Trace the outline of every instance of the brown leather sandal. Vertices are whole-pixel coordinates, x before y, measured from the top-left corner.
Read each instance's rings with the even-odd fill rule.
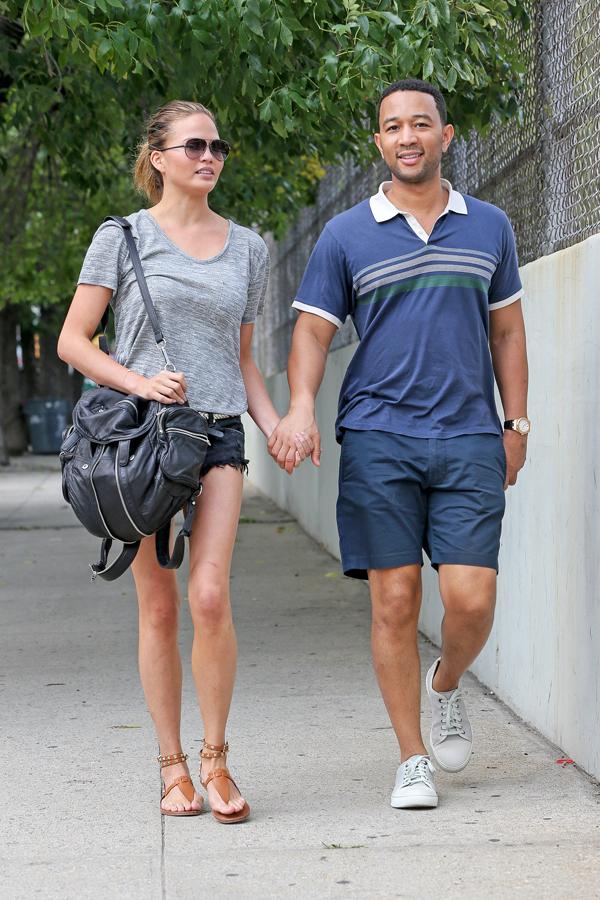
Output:
[[[179,811],[172,810],[167,810],[162,807],[162,802],[175,787],[178,787],[188,802],[194,801],[195,792],[193,783],[189,775],[182,775],[172,781],[167,789],[163,778],[162,783],[161,805],[160,810],[162,815],[179,817],[196,816],[201,813],[201,809],[196,810],[194,809]],[[176,764],[185,762],[188,758],[187,754],[182,752],[165,756],[158,755],[157,760],[159,761],[161,770]],[[200,798],[201,805],[204,798]]]
[[[237,787],[226,766],[212,770],[204,781],[200,773],[202,786],[206,789],[212,781],[219,794],[226,804],[230,799],[230,783]],[[246,801],[243,808],[238,812],[227,814],[212,809],[212,813],[216,820],[223,824],[239,823],[247,819],[250,813],[250,807]],[[214,759],[220,757],[225,758],[229,748],[228,743],[219,746],[209,744],[203,738],[203,747],[200,753],[200,759]]]

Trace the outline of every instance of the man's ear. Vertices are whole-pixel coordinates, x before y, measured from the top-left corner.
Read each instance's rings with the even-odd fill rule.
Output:
[[[446,153],[453,139],[454,135],[454,129],[451,124],[447,124],[443,129],[442,152]]]
[[[382,158],[383,158],[383,152],[381,144],[381,138],[380,133],[374,133],[373,136],[374,141],[379,151]]]

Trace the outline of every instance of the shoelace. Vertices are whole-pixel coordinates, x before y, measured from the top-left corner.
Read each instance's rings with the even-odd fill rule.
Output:
[[[459,706],[459,702],[462,698],[461,693],[457,690],[450,698],[440,697],[439,700],[442,710],[441,735],[445,737],[456,734],[465,737],[465,731]]]
[[[407,765],[404,771],[402,786],[403,787],[424,781],[428,786],[432,786],[431,777],[435,770],[429,759],[425,757],[421,757]]]

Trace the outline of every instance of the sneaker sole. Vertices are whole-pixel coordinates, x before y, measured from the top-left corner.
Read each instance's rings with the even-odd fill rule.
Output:
[[[396,799],[392,798],[390,804],[393,808],[402,809],[437,808],[438,804],[438,798],[429,796],[414,796]]]

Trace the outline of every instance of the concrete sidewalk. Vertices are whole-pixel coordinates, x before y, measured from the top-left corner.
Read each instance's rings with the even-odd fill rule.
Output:
[[[470,676],[464,682],[476,738],[474,759],[462,774],[438,776],[440,807],[431,811],[395,811],[388,804],[398,758],[395,743],[370,665],[368,600],[364,585],[340,577],[338,563],[307,537],[291,519],[259,495],[248,490],[237,544],[232,590],[240,648],[239,676],[230,722],[231,766],[253,809],[251,821],[239,827],[223,828],[208,814],[192,819],[160,818],[156,747],[136,671],[136,603],[130,574],[111,585],[89,583],[87,563],[96,557],[98,542],[81,529],[62,500],[54,459],[34,467],[26,461],[0,472],[0,692],[4,756],[0,837],[0,895],[11,900],[74,900],[226,898],[566,898],[600,897],[600,786],[572,765],[555,762],[562,754],[514,716]],[[184,609],[181,640],[185,670],[183,740],[193,766],[202,736],[189,667],[191,623]],[[434,647],[423,642],[424,667],[434,659]]]

